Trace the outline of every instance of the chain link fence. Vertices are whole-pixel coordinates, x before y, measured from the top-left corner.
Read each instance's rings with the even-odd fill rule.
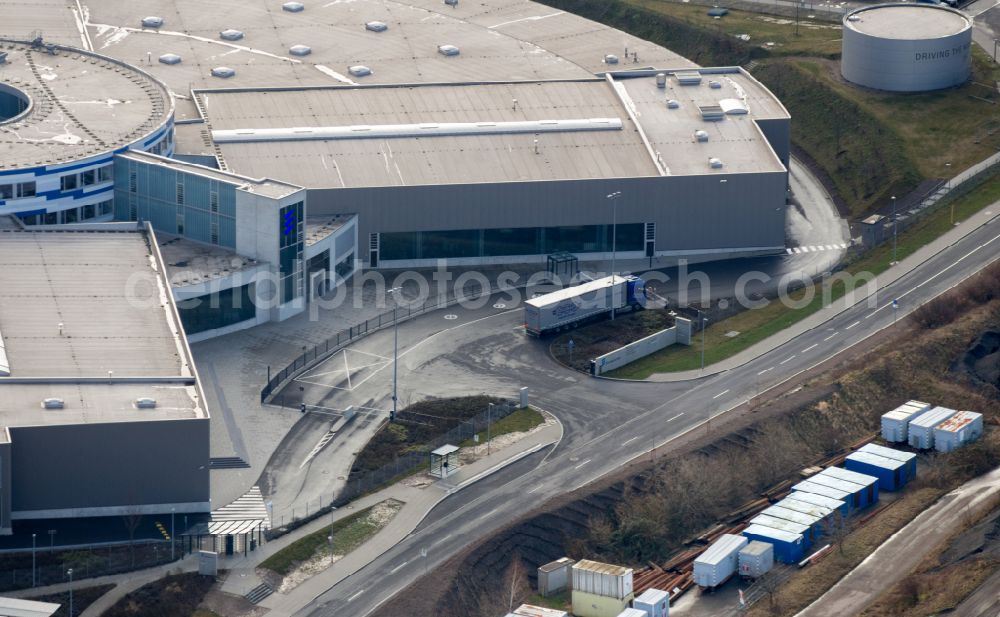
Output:
[[[136,541],[134,546],[121,545],[65,550],[40,549],[36,551],[34,572],[32,566],[32,554],[30,550],[3,554],[0,558],[0,592],[37,587],[68,582],[67,571],[72,567],[74,580],[105,576],[143,569],[171,562],[170,542],[152,541]],[[180,542],[175,546],[175,553],[178,558],[185,553]]]

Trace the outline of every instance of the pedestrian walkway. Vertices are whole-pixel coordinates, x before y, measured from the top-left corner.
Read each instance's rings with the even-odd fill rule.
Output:
[[[447,496],[463,489],[513,463],[558,441],[562,430],[558,423],[544,426],[513,444],[464,466],[452,476],[425,486],[416,486],[400,482],[354,501],[347,506],[334,511],[329,515],[318,518],[292,532],[265,544],[245,557],[241,555],[220,561],[220,568],[231,571],[220,589],[224,592],[242,596],[263,582],[255,570],[260,563],[302,537],[325,528],[340,519],[392,498],[405,504],[387,525],[359,549],[349,554],[324,571],[307,580],[287,594],[274,593],[259,604],[270,609],[269,615],[290,615],[321,593],[361,568],[408,536],[436,505]]]

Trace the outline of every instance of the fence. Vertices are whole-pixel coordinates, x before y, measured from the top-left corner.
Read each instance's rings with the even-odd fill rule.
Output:
[[[135,541],[134,550],[125,545],[119,545],[89,549],[61,550],[57,547],[54,552],[46,548],[36,550],[36,565],[34,569],[35,587],[68,582],[67,570],[72,567],[74,580],[117,574],[151,567],[171,562],[170,542],[149,542]],[[0,573],[0,592],[33,587],[33,579],[31,550],[15,553],[5,553],[0,559],[4,566]],[[174,550],[178,557],[183,555],[182,543],[178,542]]]
[[[280,371],[269,379],[261,391],[260,400],[262,404],[288,379],[342,349],[350,343],[371,333],[430,311],[445,308],[459,302],[516,288],[512,286],[501,286],[491,285],[485,288],[475,280],[452,293],[447,296],[429,299],[417,306],[399,306],[394,310],[389,310],[339,332],[313,347],[306,350]]]
[[[396,457],[393,462],[349,479],[344,488],[334,497],[328,506],[322,508],[322,498],[313,512],[307,510],[304,516],[298,518],[293,511],[291,519],[286,522],[283,516],[272,522],[275,527],[267,534],[269,540],[285,534],[319,517],[329,513],[332,507],[340,507],[361,496],[390,484],[393,480],[410,474],[429,463],[429,452],[445,444],[458,444],[472,439],[474,435],[487,430],[488,426],[518,410],[520,405],[512,401],[506,401],[495,405],[474,417],[462,422],[438,437],[423,445],[421,450],[407,453]],[[397,414],[397,422],[420,421],[419,415],[400,410]]]

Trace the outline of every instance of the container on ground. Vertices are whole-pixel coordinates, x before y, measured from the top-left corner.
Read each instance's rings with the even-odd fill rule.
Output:
[[[694,560],[693,571],[693,580],[700,587],[707,589],[713,589],[723,584],[736,572],[738,564],[738,553],[748,542],[747,538],[730,534],[723,534],[705,551]]]
[[[893,410],[882,415],[881,420],[882,437],[886,442],[906,443],[908,439],[908,426],[910,422],[931,409],[932,405],[919,401],[911,400]]]
[[[664,590],[649,588],[633,600],[633,608],[643,611],[645,617],[668,617],[670,604],[669,599],[669,593]]]
[[[970,411],[959,411],[950,418],[933,428],[935,449],[940,452],[949,452],[977,439],[983,434],[983,418],[982,414]]]
[[[633,591],[633,570],[626,567],[587,560],[581,560],[571,566],[572,578],[572,590],[595,595],[610,597],[617,599],[631,598]]]
[[[857,493],[860,497],[858,507],[867,507],[878,502],[879,497],[878,488],[878,478],[874,476],[863,474],[838,467],[830,467],[811,479],[815,480],[819,477],[831,478],[849,482],[861,487],[861,490]]]
[[[849,514],[850,508],[849,504],[844,500],[850,496],[837,490],[805,481],[792,487],[792,494],[789,496],[801,501],[827,507],[835,510],[839,510],[844,517]]]
[[[752,541],[756,540],[771,544],[774,548],[774,555],[775,559],[784,563],[797,563],[805,556],[805,541],[801,535],[760,525],[752,524],[741,532],[745,537]]]
[[[609,313],[613,310],[629,308],[636,309],[644,306],[646,301],[643,280],[634,276],[610,276],[567,288],[527,300],[524,304],[524,318],[525,330],[529,335],[540,336],[552,332],[573,327],[583,321]]]
[[[866,452],[887,458],[904,462],[906,464],[908,481],[913,480],[917,477],[917,455],[911,452],[906,452],[872,443],[869,443],[859,449],[858,452]]]
[[[936,407],[910,422],[908,430],[908,444],[914,448],[928,450],[934,448],[934,428],[956,414],[956,410],[943,407]]]
[[[851,454],[845,459],[845,469],[877,477],[879,490],[895,491],[903,487],[908,480],[908,467],[905,462],[888,458],[867,452],[858,451]]]
[[[569,587],[572,566],[575,562],[567,557],[563,557],[555,561],[539,566],[537,576],[539,593],[544,597],[554,594]]]
[[[757,540],[747,544],[738,554],[738,569],[740,577],[755,579],[761,577],[773,568],[774,562],[774,548],[773,544]]]

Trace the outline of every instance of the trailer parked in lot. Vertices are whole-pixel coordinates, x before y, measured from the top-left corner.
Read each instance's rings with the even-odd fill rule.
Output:
[[[644,281],[639,277],[615,275],[599,279],[543,295],[526,301],[524,305],[524,318],[525,330],[529,335],[538,336],[575,327],[585,321],[598,318],[616,311],[627,309],[636,310],[645,306],[646,301]]]
[[[755,579],[761,577],[773,568],[774,562],[774,548],[773,544],[758,540],[754,540],[741,549],[738,555],[739,573],[741,577]]]
[[[723,534],[705,551],[695,559],[693,566],[693,578],[695,583],[705,589],[713,589],[723,584],[737,571],[738,563],[738,553],[748,542],[748,538],[729,534]]]

